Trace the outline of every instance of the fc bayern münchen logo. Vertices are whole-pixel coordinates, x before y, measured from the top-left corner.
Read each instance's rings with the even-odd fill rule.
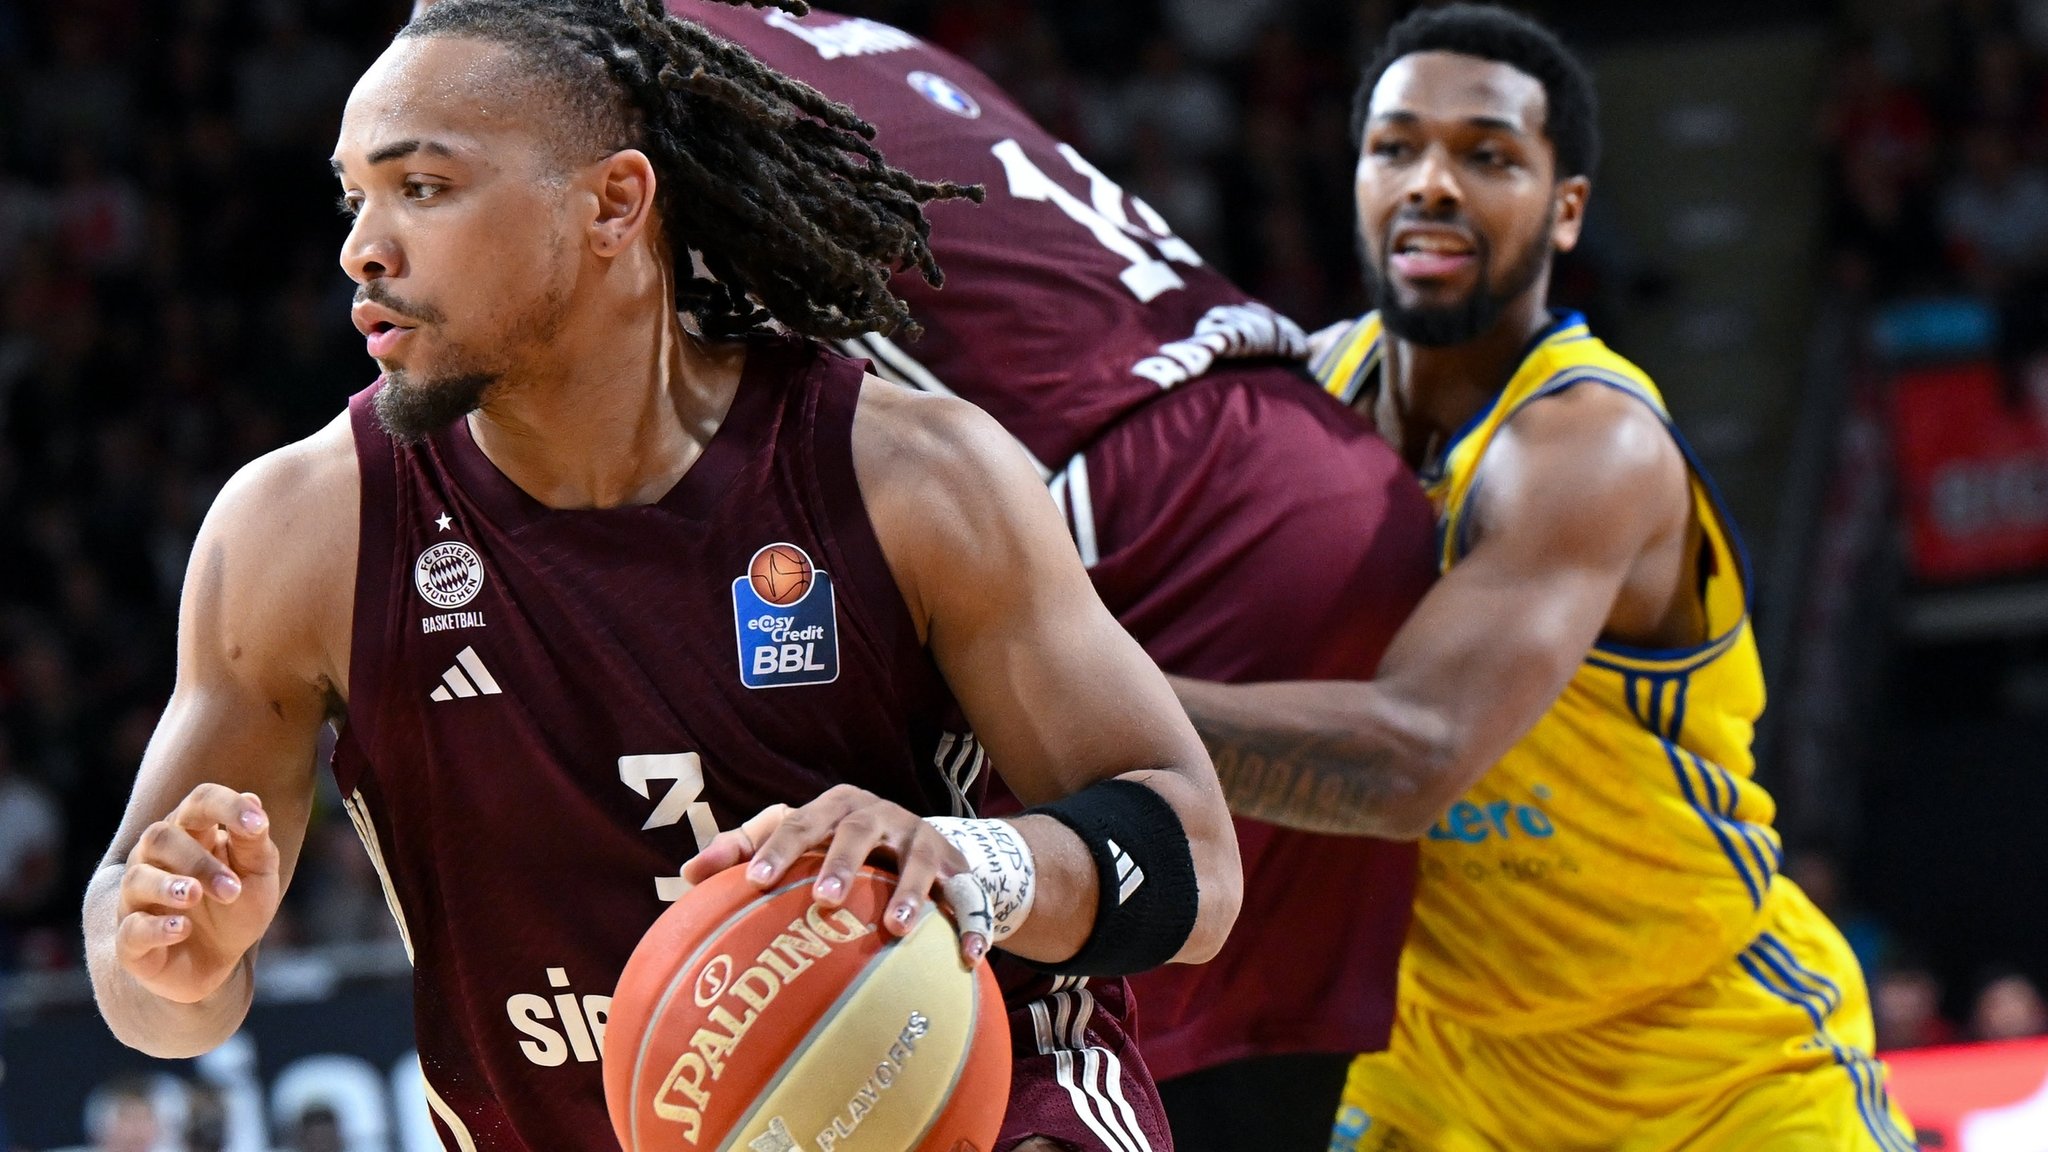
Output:
[[[468,545],[459,541],[444,541],[429,548],[419,556],[415,566],[415,583],[420,596],[441,610],[458,608],[474,599],[484,584],[484,570],[479,555]]]

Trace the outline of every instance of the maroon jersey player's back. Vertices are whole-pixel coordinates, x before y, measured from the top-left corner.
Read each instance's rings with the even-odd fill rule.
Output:
[[[867,118],[890,161],[924,178],[983,183],[985,204],[933,204],[931,244],[947,279],[938,291],[907,273],[891,281],[927,333],[911,344],[869,338],[860,352],[916,386],[954,391],[990,412],[1043,462],[1102,599],[1166,671],[1215,679],[1366,678],[1435,570],[1429,507],[1391,449],[1278,356],[1302,354],[1300,333],[1205,264],[1142,201],[1127,196],[1074,149],[1053,139],[970,64],[888,25],[815,10],[803,18],[700,0],[668,0],[671,12],[709,27]],[[1384,1047],[1393,1015],[1396,963],[1406,931],[1416,856],[1413,845],[1315,836],[1239,820],[1247,899],[1225,951],[1207,966],[1169,966],[1134,978],[1150,1067],[1169,1078],[1247,1056],[1302,1051],[1353,1052]]]
[[[1129,411],[1206,372],[1216,360],[1303,354],[1301,329],[1247,296],[1207,264],[1143,201],[1124,192],[1076,151],[1052,138],[978,71],[957,58],[888,25],[816,11],[804,18],[702,0],[669,0],[670,11],[741,44],[768,64],[851,106],[877,128],[876,143],[892,163],[923,178],[984,185],[985,203],[943,202],[927,208],[946,285],[935,291],[914,274],[899,274],[891,283],[926,330],[915,342],[867,336],[856,351],[873,359],[879,373],[928,390],[952,391],[984,408],[1018,438],[1046,470],[1056,469]]]
[[[601,510],[548,510],[491,465],[460,422],[415,447],[395,443],[377,427],[366,391],[351,406],[363,491],[347,724],[334,757],[336,779],[380,873],[416,965],[415,1023],[431,1107],[449,1148],[570,1152],[614,1148],[597,1061],[611,988],[642,932],[679,891],[678,868],[711,836],[773,803],[804,804],[836,782],[853,783],[922,813],[956,812],[957,786],[932,761],[953,704],[920,642],[861,505],[850,458],[860,367],[803,341],[754,341],[734,402],[703,454],[658,504]]]

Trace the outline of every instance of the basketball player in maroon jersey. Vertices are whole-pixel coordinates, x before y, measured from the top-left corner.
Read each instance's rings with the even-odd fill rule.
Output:
[[[1102,599],[1167,671],[1217,680],[1370,678],[1387,643],[1434,576],[1433,517],[1414,480],[1374,431],[1304,379],[1294,327],[1239,290],[1178,239],[1159,215],[1038,126],[976,69],[896,28],[815,10],[809,16],[670,0],[670,11],[734,40],[781,71],[861,110],[891,158],[911,168],[984,184],[983,204],[934,203],[930,243],[948,274],[943,291],[903,274],[893,284],[925,331],[914,343],[870,334],[848,344],[885,374],[930,391],[957,393],[994,415],[1041,464]],[[1407,929],[1415,857],[1412,845],[1298,832],[1243,818],[1236,822],[1247,877],[1243,912],[1221,955],[1203,966],[1166,966],[1135,976],[1147,1062],[1158,1076],[1181,1149],[1323,1152],[1351,1054],[1384,1048],[1391,1023],[1397,957]]]
[[[915,265],[937,279],[919,205],[955,193],[883,165],[852,114],[643,0],[447,0],[409,25],[351,95],[334,161],[353,223],[341,261],[360,287],[354,316],[385,376],[322,433],[251,463],[223,492],[197,542],[181,614],[179,680],[85,914],[101,1010],[124,1041],[161,1056],[192,1055],[226,1039],[247,1012],[257,945],[290,878],[306,827],[318,728],[340,724],[334,770],[416,965],[415,1011],[430,1106],[453,1149],[611,1148],[596,1058],[616,974],[693,854],[754,860],[750,876],[769,885],[803,849],[828,850],[815,898],[837,904],[852,866],[878,852],[902,873],[884,922],[901,933],[935,884],[970,918],[969,955],[1000,942],[1019,1060],[1000,1150],[1170,1148],[1116,979],[1087,986],[1101,1013],[1050,1007],[1054,987],[1216,953],[1237,909],[1239,866],[1219,787],[1164,678],[1100,605],[1028,463],[995,424],[966,404],[894,388],[803,338],[898,327],[906,313],[884,284],[890,268]],[[982,748],[1030,809],[1008,822],[973,818]],[[1085,1082],[1052,1074],[1079,1061]]]

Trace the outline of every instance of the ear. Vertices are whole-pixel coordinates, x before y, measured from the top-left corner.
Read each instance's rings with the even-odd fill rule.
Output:
[[[1574,176],[1558,183],[1555,192],[1555,213],[1552,228],[1552,242],[1555,252],[1568,252],[1574,249],[1581,235],[1586,207],[1590,194],[1590,180],[1584,176]]]
[[[589,241],[592,251],[601,257],[612,257],[621,253],[648,231],[652,221],[657,180],[650,159],[638,149],[624,149],[599,162],[593,173],[598,208],[589,225]]]

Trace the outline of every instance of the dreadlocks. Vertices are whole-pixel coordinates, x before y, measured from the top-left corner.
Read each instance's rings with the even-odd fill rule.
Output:
[[[890,273],[914,267],[934,287],[944,280],[928,244],[929,226],[921,206],[936,199],[982,199],[981,187],[925,182],[889,165],[871,142],[875,130],[852,111],[701,27],[667,14],[661,0],[443,0],[401,29],[400,38],[446,36],[500,43],[516,51],[566,119],[564,140],[612,151],[634,146],[647,154],[658,178],[656,203],[677,268],[677,303],[708,336],[734,336],[765,330],[771,321],[814,338],[840,338],[868,331],[917,333],[906,307],[886,286]],[[804,14],[802,0],[723,0]],[[695,252],[711,277],[695,274],[690,253]]]

